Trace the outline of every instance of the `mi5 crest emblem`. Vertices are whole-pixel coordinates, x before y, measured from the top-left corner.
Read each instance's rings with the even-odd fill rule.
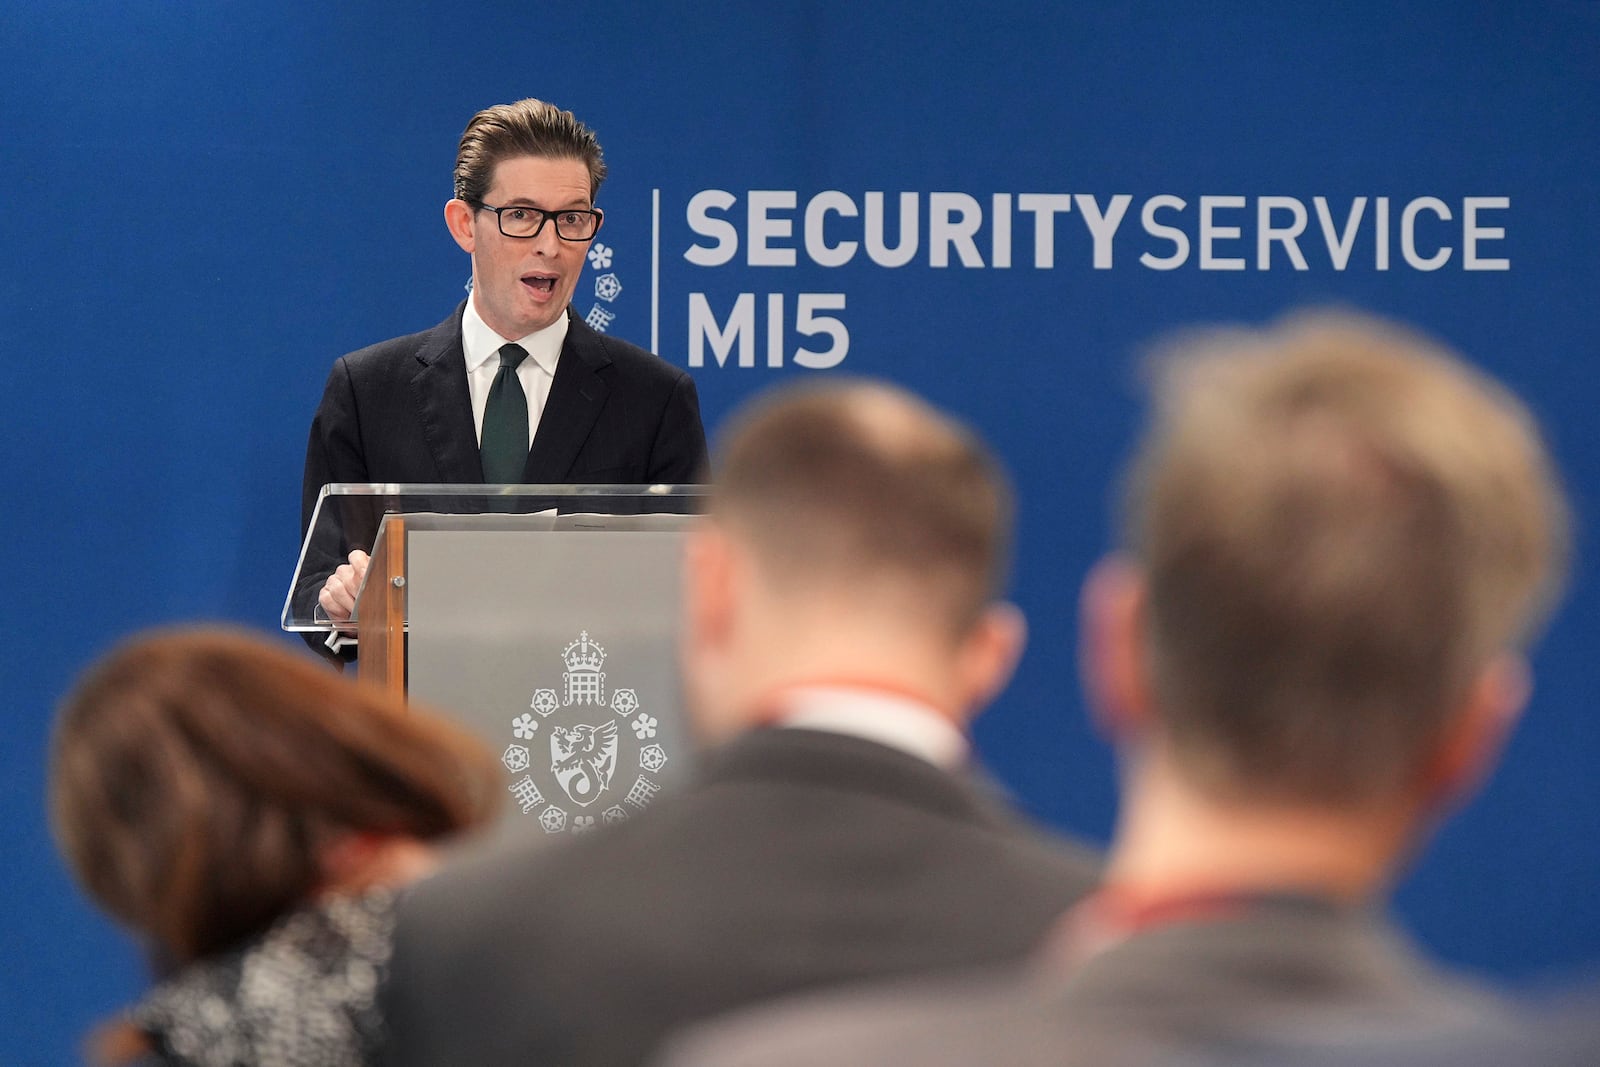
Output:
[[[586,807],[600,797],[609,786],[616,767],[618,745],[617,725],[614,720],[603,722],[599,726],[580,724],[570,729],[560,726],[553,727],[550,740],[552,772],[570,800],[581,807]]]
[[[623,821],[650,805],[661,785],[649,775],[659,774],[669,758],[665,747],[656,740],[660,723],[635,688],[615,687],[607,694],[606,650],[585,630],[562,651],[561,692],[555,686],[535,688],[525,711],[511,719],[512,741],[502,756],[502,762],[516,779],[507,787],[522,814],[534,816],[546,833],[585,833],[597,827]],[[548,729],[550,758],[548,778],[531,750],[541,729]],[[571,814],[593,805],[603,816]],[[639,773],[626,772],[618,779],[617,769],[637,767]],[[630,730],[619,729],[619,720],[628,722]]]

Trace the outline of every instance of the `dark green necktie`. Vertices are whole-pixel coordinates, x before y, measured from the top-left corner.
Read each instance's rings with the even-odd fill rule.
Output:
[[[515,370],[528,354],[518,344],[507,344],[499,349],[500,365],[489,392],[483,418],[480,451],[484,480],[488,483],[516,483],[522,479],[530,447],[528,435],[529,417],[526,397]]]

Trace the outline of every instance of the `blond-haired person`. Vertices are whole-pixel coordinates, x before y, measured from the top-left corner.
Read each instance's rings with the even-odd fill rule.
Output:
[[[1092,703],[1119,756],[1121,805],[1103,889],[1065,916],[1031,975],[939,993],[893,994],[744,1020],[682,1047],[674,1064],[1086,1064],[1250,1062],[1249,1050],[1390,1037],[1412,1038],[1484,1024],[1500,1005],[1426,962],[1379,915],[1401,863],[1491,767],[1530,690],[1526,649],[1563,578],[1568,509],[1531,417],[1507,391],[1433,343],[1386,323],[1348,313],[1295,316],[1269,328],[1190,335],[1159,365],[1152,422],[1131,472],[1121,550],[1091,573],[1082,598],[1082,658]]]

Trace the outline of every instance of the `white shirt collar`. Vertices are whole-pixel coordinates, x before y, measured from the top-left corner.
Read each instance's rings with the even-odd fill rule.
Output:
[[[941,768],[954,769],[967,757],[969,745],[962,731],[946,717],[920,700],[885,691],[847,686],[820,685],[799,687],[786,691],[782,697],[783,712],[776,721],[779,727],[818,730],[862,738],[913,755]]]
[[[462,321],[462,339],[467,371],[469,376],[490,359],[497,359],[499,348],[508,343],[517,343],[527,351],[531,360],[552,378],[568,331],[569,317],[565,312],[550,326],[518,339],[504,338],[487,325],[477,311],[474,298],[469,295]]]

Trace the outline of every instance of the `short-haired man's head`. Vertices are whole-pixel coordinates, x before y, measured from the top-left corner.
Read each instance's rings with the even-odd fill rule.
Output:
[[[165,959],[180,963],[210,954],[251,936],[320,887],[322,848],[351,832],[433,839],[485,821],[500,793],[498,767],[482,744],[448,722],[342,678],[322,665],[240,632],[197,628],[135,638],[89,669],[60,707],[53,740],[50,789],[52,823],[59,845],[81,883],[112,914],[150,937]]]
[[[1412,784],[1455,709],[1493,657],[1529,641],[1552,603],[1563,575],[1568,535],[1567,504],[1531,416],[1507,391],[1436,345],[1383,322],[1349,312],[1294,316],[1266,330],[1218,332],[1178,342],[1158,366],[1154,421],[1128,483],[1126,538],[1148,581],[1147,641],[1155,696],[1174,756],[1198,785],[1219,792],[1316,802],[1367,802]]]
[[[903,390],[883,384],[854,382],[777,390],[736,415],[718,460],[711,514],[742,537],[773,586],[801,592],[820,590],[890,591],[954,634],[964,633],[1000,591],[1010,548],[1013,500],[1003,470],[969,430]]]
[[[543,101],[530,98],[513,103],[496,105],[480,111],[469,121],[460,139],[454,172],[454,196],[471,205],[480,205],[493,183],[496,166],[504,160],[528,156],[547,159],[572,159],[584,163],[590,174],[591,198],[596,197],[607,172],[601,148],[593,132],[571,113]]]

